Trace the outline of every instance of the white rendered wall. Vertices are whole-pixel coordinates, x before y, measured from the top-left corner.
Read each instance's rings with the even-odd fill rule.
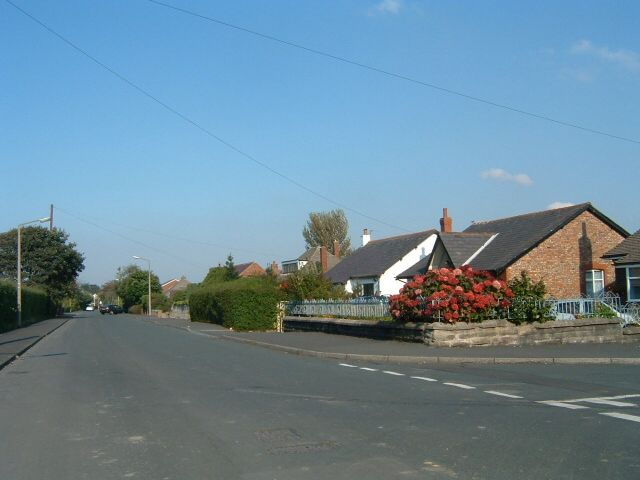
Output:
[[[396,279],[396,276],[400,274],[430,254],[434,247],[437,238],[437,234],[433,234],[408,253],[380,276],[379,284],[380,294],[388,296],[398,294],[404,283]]]

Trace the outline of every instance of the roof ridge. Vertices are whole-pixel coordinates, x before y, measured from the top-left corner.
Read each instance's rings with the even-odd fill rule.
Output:
[[[584,202],[582,203],[573,205],[559,208],[548,209],[516,215],[498,218],[496,219],[490,220],[472,221],[471,225],[478,225],[485,224],[511,219],[526,217],[562,210],[576,209],[579,210],[582,208],[587,208],[592,206],[591,202]]]
[[[439,231],[435,229],[429,229],[431,230],[427,230],[413,233],[399,235],[391,237],[387,237],[379,239],[371,240],[366,244],[368,245],[372,243],[373,243],[391,240],[397,240],[395,239],[405,238],[418,235],[430,233],[436,233]]]

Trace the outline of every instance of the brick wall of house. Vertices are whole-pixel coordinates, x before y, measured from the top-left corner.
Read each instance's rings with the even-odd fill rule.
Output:
[[[602,255],[620,243],[625,238],[588,211],[583,213],[534,249],[507,268],[506,275],[507,280],[519,275],[522,270],[526,270],[532,279],[537,281],[541,279],[545,282],[548,294],[561,298],[571,298],[585,293],[585,271],[593,269],[604,270],[605,288],[609,289],[614,286],[615,276],[613,264],[602,259]]]
[[[244,270],[240,273],[240,277],[245,277],[262,276],[266,275],[266,271],[259,265],[256,263],[252,263]]]

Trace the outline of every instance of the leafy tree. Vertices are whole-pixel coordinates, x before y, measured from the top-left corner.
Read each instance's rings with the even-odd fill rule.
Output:
[[[333,243],[335,239],[340,244],[340,256],[348,255],[351,251],[350,239],[348,236],[348,221],[343,210],[337,209],[327,212],[313,212],[309,214],[309,218],[302,232],[307,248],[318,246],[323,246],[327,247],[328,251],[335,255]]]
[[[342,287],[334,287],[330,281],[324,276],[320,268],[315,264],[308,264],[303,268],[287,276],[280,286],[281,289],[291,300],[328,299],[345,298],[345,293]]]
[[[102,285],[98,293],[99,297],[103,303],[117,303],[118,295],[117,291],[118,285],[118,280],[111,280]]]
[[[58,229],[51,230],[36,226],[31,226],[22,229],[21,238],[22,246],[21,251],[22,281],[25,286],[35,286],[43,289],[55,304],[60,305],[64,297],[73,294],[75,287],[75,281],[78,275],[84,268],[84,256],[76,250],[76,244],[68,241],[69,235],[62,230]],[[0,278],[12,280],[17,279],[17,228],[0,235]]]
[[[118,282],[116,291],[118,295],[122,299],[125,310],[133,305],[142,304],[143,296],[148,295],[149,281],[149,275],[147,270],[141,270],[137,265],[131,265],[118,270],[118,274],[122,276]],[[152,300],[153,298],[153,293],[161,293],[162,289],[158,278],[155,274],[151,273],[151,282]]]

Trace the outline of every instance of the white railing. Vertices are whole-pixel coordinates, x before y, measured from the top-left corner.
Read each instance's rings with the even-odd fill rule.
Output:
[[[286,315],[299,316],[316,316],[346,318],[390,318],[388,299],[383,297],[379,298],[359,298],[348,300],[310,300],[287,302],[285,306]]]

